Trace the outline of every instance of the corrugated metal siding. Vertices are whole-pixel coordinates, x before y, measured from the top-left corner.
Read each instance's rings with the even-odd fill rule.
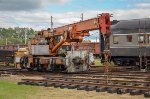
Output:
[[[100,46],[99,42],[82,42],[84,43],[75,44],[75,50],[86,50],[94,54],[99,54],[100,52],[100,47],[98,46]]]

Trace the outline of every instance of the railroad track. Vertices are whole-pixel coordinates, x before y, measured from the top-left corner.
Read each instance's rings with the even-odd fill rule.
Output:
[[[91,91],[94,90],[98,92],[101,92],[106,91],[110,93],[115,93],[122,94],[129,93],[132,95],[137,95],[144,94],[145,97],[150,97],[150,72],[143,72],[130,70],[128,71],[116,70],[110,71],[107,75],[103,72],[105,71],[98,70],[80,73],[67,73],[63,72],[61,73],[43,72],[37,72],[35,71],[31,72],[24,70],[20,70],[13,68],[9,68],[1,70],[0,71],[0,75],[5,73],[7,74],[14,75],[12,74],[31,76],[35,76],[39,75],[43,77],[45,79],[22,79],[22,82],[18,82],[18,84],[36,85],[47,86],[51,86],[63,88],[74,89]],[[105,78],[108,77],[107,79]]]
[[[68,77],[62,76],[64,77],[58,77],[52,76],[54,77],[49,77],[44,79],[38,80],[40,79],[22,79],[23,82],[19,82],[18,84],[34,85],[41,86],[47,86],[45,87],[51,86],[63,88],[74,89],[90,91],[92,91],[94,90],[98,92],[102,92],[106,91],[110,93],[114,93],[121,94],[130,93],[132,95],[139,95],[144,94],[145,97],[150,97],[150,82],[148,81],[143,81],[129,80],[131,81],[125,80],[109,80],[107,84],[106,81],[106,79],[86,78],[87,77],[83,78]]]
[[[86,77],[101,78],[105,78],[107,76],[110,78],[114,79],[118,78],[123,79],[137,79],[150,81],[150,72],[129,72],[131,71],[127,72],[109,72],[106,76],[104,72],[92,72],[78,73],[74,73],[76,74],[72,73],[71,74],[65,73],[60,73],[44,72],[39,72],[35,71],[31,72],[25,70],[11,69],[2,69],[4,70],[0,70],[0,75],[5,74],[15,75],[13,74],[18,75],[24,75],[28,76],[41,75],[47,77],[47,75],[54,75],[52,76],[56,75],[67,76],[72,76],[77,77],[75,76],[82,77]]]
[[[3,66],[3,69],[1,65],[0,70],[0,74],[7,73],[11,73],[9,74],[14,73],[15,75],[15,71],[17,75],[17,73],[22,74],[20,73],[25,74],[30,74],[28,75],[32,74],[30,75],[34,74],[36,75],[37,74],[45,74],[43,73],[39,72],[41,73],[35,71],[31,72],[24,70],[17,69],[11,66]],[[99,74],[97,75],[104,73],[104,70],[105,66],[91,66],[90,70],[88,72],[76,73],[77,75],[80,74],[78,75],[83,74],[83,75],[86,74]],[[135,66],[127,66],[129,67],[125,66],[121,67],[115,66],[111,66],[111,71],[109,71],[114,73],[115,72],[120,72],[118,73],[123,72],[121,73],[126,72],[127,67],[128,69],[132,69],[127,71],[132,71],[134,67],[135,69]],[[44,72],[46,73],[53,74],[52,72]],[[63,71],[61,74],[65,74]],[[66,73],[67,75],[69,74],[67,73]],[[74,72],[73,74],[75,74]],[[94,69],[96,70],[93,70]]]
[[[144,72],[146,73],[140,72],[138,72],[138,74],[135,72],[112,72],[107,75],[104,74],[104,72],[102,73],[78,73],[74,74],[58,73],[52,73],[49,75],[43,75],[44,79],[38,80],[40,79],[22,79],[23,82],[19,82],[18,84],[36,85],[39,86],[47,86],[45,87],[51,86],[63,88],[73,89],[90,91],[96,90],[94,91],[101,92],[106,91],[110,93],[112,93],[123,94],[128,93],[132,95],[139,95],[144,94],[145,97],[150,97],[150,72]],[[108,79],[106,79],[106,76],[108,76]]]

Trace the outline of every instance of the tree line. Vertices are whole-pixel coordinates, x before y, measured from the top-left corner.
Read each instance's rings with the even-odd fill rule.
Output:
[[[27,43],[28,39],[29,38],[33,36],[34,36],[34,35],[36,31],[34,29],[30,28],[24,28],[17,27],[13,28],[0,28],[0,45],[4,45],[15,44],[23,44]]]

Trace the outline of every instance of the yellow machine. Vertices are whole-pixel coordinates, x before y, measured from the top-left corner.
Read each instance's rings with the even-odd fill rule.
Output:
[[[22,67],[20,63],[21,63],[21,61],[22,57],[29,54],[28,52],[29,52],[28,48],[26,47],[24,48],[19,48],[17,52],[16,51],[15,56],[14,63],[16,68],[21,69]]]

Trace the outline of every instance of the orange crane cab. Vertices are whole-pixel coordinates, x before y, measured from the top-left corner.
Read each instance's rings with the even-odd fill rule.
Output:
[[[74,42],[82,42],[84,36],[90,36],[89,31],[96,30],[100,30],[101,41],[102,41],[101,47],[102,47],[101,51],[103,51],[102,56],[104,56],[104,59],[107,59],[106,55],[108,55],[109,47],[109,36],[111,35],[110,28],[110,14],[108,13],[103,13],[95,18],[94,18],[79,22],[71,24],[70,24],[60,27],[55,28],[51,30],[43,30],[37,33],[36,37],[30,40],[29,44],[28,45],[29,51],[29,55],[23,57],[26,59],[29,61],[23,61],[24,62],[21,63],[26,65],[23,67],[30,69],[43,71],[44,70],[57,71],[76,72],[81,72],[89,70],[89,65],[95,60],[92,58],[92,54],[87,51],[75,51],[70,49],[66,46]],[[30,62],[29,60],[33,60],[31,61]],[[63,48],[66,47],[65,49]]]

